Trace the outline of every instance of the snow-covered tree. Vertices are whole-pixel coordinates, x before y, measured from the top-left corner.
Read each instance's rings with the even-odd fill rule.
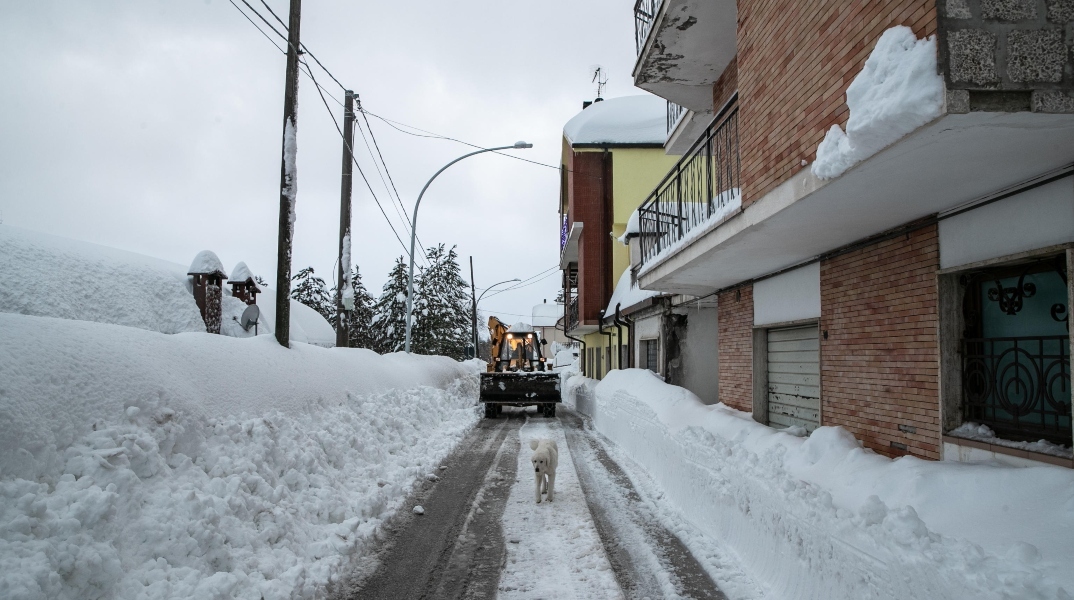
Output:
[[[471,306],[468,282],[462,278],[455,248],[447,249],[441,244],[427,250],[428,266],[418,278],[418,288],[415,293],[412,349],[415,353],[442,355],[463,360],[466,346],[471,340]]]
[[[254,275],[256,276],[254,278],[256,283],[259,287],[264,288],[268,286],[268,284],[262,277]]]
[[[316,276],[312,267],[306,267],[292,277],[292,284],[291,298],[315,310],[329,320],[335,311],[335,306],[328,292],[324,280]]]
[[[401,351],[404,346],[407,284],[408,276],[407,265],[400,255],[392,269],[379,297],[374,306],[371,327],[372,349],[382,353]]]

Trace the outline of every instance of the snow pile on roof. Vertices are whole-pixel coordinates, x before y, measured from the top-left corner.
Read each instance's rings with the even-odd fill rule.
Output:
[[[229,282],[244,282],[248,280],[255,280],[254,276],[247,266],[245,262],[240,261],[234,267],[229,278],[228,277]]]
[[[222,263],[215,253],[209,250],[203,250],[196,255],[187,272],[189,273],[204,274],[218,273],[226,275]]]
[[[289,334],[290,340],[330,348],[335,346],[335,331],[327,320],[315,310],[299,302],[292,299],[290,303]],[[265,287],[262,294],[258,296],[257,304],[262,314],[258,330],[262,334],[273,334],[276,320],[276,291],[272,288]]]
[[[648,299],[660,295],[661,292],[641,289],[637,284],[632,281],[631,273],[628,268],[622,274],[617,283],[604,314],[605,319],[609,319],[614,316],[616,304],[620,304],[620,311],[624,310]]]
[[[772,597],[843,599],[870,597],[915,598],[1066,598],[1074,586],[1074,570],[1069,568],[1069,557],[1074,555],[1074,471],[1054,466],[1008,467],[993,463],[970,464],[924,461],[910,456],[893,460],[864,449],[844,428],[822,426],[804,439],[758,424],[748,415],[720,404],[707,406],[688,390],[666,384],[646,370],[614,370],[598,383],[577,375],[568,382],[564,402],[592,415],[595,428],[644,469],[684,518],[708,537],[730,546],[754,580],[766,582]]]
[[[531,324],[520,321],[517,322],[509,328],[509,332],[516,333],[521,333],[532,332],[533,328]]]
[[[2,225],[0,234],[0,312],[109,323],[166,333],[205,332],[205,325],[193,297],[187,272],[181,265],[111,248]]]
[[[637,95],[609,99],[592,104],[569,120],[564,127],[564,135],[570,144],[663,144],[667,138],[666,121],[666,99],[651,95]]]
[[[111,325],[0,313],[0,505],[0,595],[9,598],[324,598],[326,584],[383,534],[385,520],[400,509],[414,482],[434,469],[476,421],[477,379],[473,368],[443,357],[396,354],[382,356],[362,349],[324,349],[297,343],[285,350],[268,337],[243,340],[203,333],[168,335]]]
[[[550,303],[546,302],[535,305],[532,310],[532,325],[538,327],[554,327],[558,321],[564,314],[562,305],[555,303]]]
[[[935,37],[918,40],[908,26],[896,26],[883,33],[861,71],[847,89],[846,94],[849,113],[846,133],[837,125],[833,125],[817,149],[817,158],[812,167],[812,173],[823,180],[837,177],[853,166],[942,114],[945,99],[943,78],[937,73],[937,46]]]

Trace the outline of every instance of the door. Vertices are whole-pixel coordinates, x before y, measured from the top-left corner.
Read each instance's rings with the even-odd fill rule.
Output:
[[[820,425],[820,396],[818,327],[814,325],[802,327],[767,330],[767,384],[768,424],[778,429],[798,425],[811,432]]]

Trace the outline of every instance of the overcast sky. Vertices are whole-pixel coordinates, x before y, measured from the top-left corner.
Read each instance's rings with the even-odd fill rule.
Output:
[[[0,92],[0,212],[3,223],[134,251],[187,265],[200,249],[215,250],[228,270],[241,259],[266,280],[274,281],[276,249],[285,57],[227,0],[36,0],[4,3],[0,32],[8,48],[0,58],[4,83]],[[556,166],[559,162],[562,127],[596,91],[588,70],[599,63],[609,75],[605,98],[644,93],[631,85],[634,55],[632,1],[620,0],[349,2],[307,0],[303,7],[301,40],[342,83],[359,94],[364,108],[383,117],[488,147],[527,140],[536,146],[517,155]],[[468,280],[468,257],[473,254],[478,288],[515,277],[524,279],[555,266],[558,260],[558,171],[487,153],[457,164],[440,176],[425,195],[417,232],[422,243],[456,245]],[[309,265],[329,280],[337,255],[342,142],[309,77],[301,77],[298,126],[299,181],[293,271]],[[439,167],[470,149],[454,142],[408,136],[371,117],[372,128],[408,214],[423,184]],[[359,264],[368,289],[377,296],[394,259],[404,252],[356,172],[353,199],[354,262]],[[558,271],[536,284],[483,300],[481,308],[513,319],[546,297],[551,303],[560,285]],[[407,231],[357,133],[355,150],[375,192],[405,243]],[[318,81],[340,101],[342,90],[315,68]],[[288,0],[268,0],[268,4],[286,21]],[[259,0],[247,0],[268,16]],[[343,110],[328,100],[338,119]]]

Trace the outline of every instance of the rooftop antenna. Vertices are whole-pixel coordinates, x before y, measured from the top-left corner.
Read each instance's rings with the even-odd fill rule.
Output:
[[[603,69],[600,65],[594,65],[591,69],[593,73],[591,82],[597,84],[597,88],[596,97],[594,101],[595,102],[603,101],[602,95],[604,87],[606,86],[608,79]]]

